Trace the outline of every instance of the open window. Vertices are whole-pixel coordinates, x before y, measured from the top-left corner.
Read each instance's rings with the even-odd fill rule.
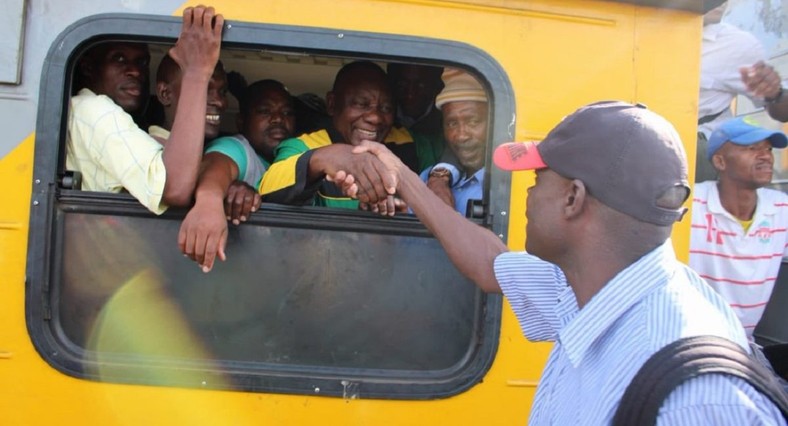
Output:
[[[27,325],[36,348],[51,365],[67,374],[90,380],[158,385],[369,398],[440,398],[462,392],[479,381],[490,366],[496,352],[501,316],[501,296],[483,294],[454,268],[438,243],[414,217],[381,218],[366,212],[266,204],[244,225],[229,228],[228,259],[206,275],[180,253],[175,241],[185,211],[172,209],[156,217],[129,195],[72,190],[64,166],[67,109],[76,60],[87,47],[101,41],[120,40],[147,42],[153,54],[152,75],[161,56],[177,37],[181,20],[163,16],[99,15],[73,24],[54,43],[46,61],[38,113],[26,300]],[[265,77],[284,81],[293,94],[310,93],[325,94],[341,64],[358,59],[460,67],[476,75],[490,98],[485,190],[476,221],[504,238],[509,196],[509,176],[489,167],[493,145],[513,139],[514,96],[506,74],[488,54],[470,46],[443,40],[322,29],[227,22],[221,58],[227,70],[241,71],[249,82]],[[224,119],[224,130],[231,134],[237,107],[233,103]]]

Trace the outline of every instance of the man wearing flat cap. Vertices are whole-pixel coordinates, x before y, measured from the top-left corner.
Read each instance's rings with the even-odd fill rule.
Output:
[[[396,190],[441,243],[458,269],[486,292],[504,292],[528,340],[555,342],[536,393],[529,425],[610,424],[626,387],[644,362],[661,348],[686,336],[711,335],[728,339],[746,351],[747,339],[732,309],[696,273],[676,259],[669,237],[673,223],[682,217],[689,190],[686,157],[678,135],[670,122],[640,105],[611,101],[586,105],[564,119],[541,143],[508,143],[497,147],[492,159],[503,170],[536,170],[536,184],[527,191],[527,252],[510,252],[498,236],[460,216],[431,192],[421,180],[380,144],[366,143],[354,150],[374,152],[397,178]],[[657,423],[696,425],[700,419],[716,425],[785,424],[777,407],[742,379],[721,375],[704,375],[690,379],[674,389],[659,410]],[[342,185],[351,194],[354,187]]]
[[[482,199],[485,170],[484,165],[487,136],[488,103],[485,91],[479,82],[467,72],[454,68],[446,68],[442,75],[444,87],[436,97],[435,104],[442,112],[444,138],[458,166],[447,162],[442,162],[424,170],[421,176],[432,191],[461,214],[466,214],[469,201]]]
[[[718,180],[696,184],[693,200],[692,228],[689,264],[720,294],[729,302],[743,325],[749,340],[754,343],[753,332],[763,314],[774,287],[783,257],[788,255],[788,234],[784,231],[788,226],[788,197],[783,192],[765,188],[772,180],[774,158],[772,149],[786,147],[788,141],[785,134],[760,127],[749,118],[736,118],[722,123],[710,136],[706,155],[718,174]]]

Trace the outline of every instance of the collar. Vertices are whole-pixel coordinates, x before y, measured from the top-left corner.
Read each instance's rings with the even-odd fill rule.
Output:
[[[707,197],[707,208],[711,214],[715,214],[722,215],[734,221],[739,221],[722,206],[716,181],[712,181],[709,185]],[[762,215],[775,215],[777,210],[773,203],[765,203],[760,201],[764,199],[763,188],[756,189],[756,207],[755,212],[753,215],[753,222],[758,217]]]
[[[726,24],[720,23],[712,24],[703,27],[702,36],[702,41],[715,41],[720,33],[723,29]]]
[[[666,242],[645,255],[637,261],[620,272],[601,289],[559,332],[558,338],[571,363],[576,367],[580,364],[591,346],[624,314],[654,289],[666,284],[676,271],[677,261],[669,238]]]
[[[169,138],[171,132],[168,130],[161,127],[157,125],[153,125],[148,128],[148,133],[153,137],[158,140],[162,143],[165,143]]]
[[[453,186],[458,187],[463,185],[470,181],[475,180],[481,183],[484,176],[485,168],[483,167],[480,169],[472,175],[469,176],[463,173],[463,174]]]

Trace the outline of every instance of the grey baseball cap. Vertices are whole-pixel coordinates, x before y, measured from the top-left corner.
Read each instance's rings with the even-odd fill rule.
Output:
[[[493,161],[502,170],[529,170],[549,168],[565,178],[582,180],[591,195],[609,207],[642,221],[659,225],[669,225],[681,219],[686,210],[682,207],[671,209],[661,207],[656,203],[670,188],[685,187],[687,197],[690,191],[686,155],[681,141],[675,129],[667,120],[640,104],[635,105],[618,101],[603,101],[584,106],[565,118],[540,143],[528,142],[513,142],[502,144],[494,150]]]

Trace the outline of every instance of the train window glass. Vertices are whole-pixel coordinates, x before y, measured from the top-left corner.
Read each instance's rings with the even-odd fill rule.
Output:
[[[52,172],[52,191],[43,195],[45,215],[32,214],[30,256],[46,266],[30,271],[32,291],[27,301],[32,337],[39,350],[52,365],[69,374],[92,380],[294,393],[344,395],[350,382],[362,396],[388,398],[432,398],[455,394],[473,385],[492,363],[500,323],[501,297],[483,294],[452,266],[440,245],[413,216],[381,218],[366,212],[314,207],[297,207],[267,204],[245,224],[230,228],[227,248],[228,258],[207,275],[180,253],[176,241],[184,210],[171,209],[161,216],[152,215],[129,195],[75,191],[57,184],[62,177],[63,131],[54,136],[43,130],[36,137],[60,140],[59,149],[36,151],[36,170]],[[239,33],[226,39],[221,58],[227,71],[239,72],[249,83],[266,77],[282,81],[293,94],[321,98],[331,87],[335,73],[342,65],[360,59],[372,60],[384,67],[391,62],[467,67],[483,83],[490,99],[488,139],[507,126],[494,116],[512,116],[511,90],[501,69],[490,67],[490,58],[471,48],[430,40],[455,53],[453,62],[414,55],[423,41],[393,36],[392,56],[381,56],[374,44],[362,43],[344,52],[331,45],[309,45],[309,52],[292,45],[286,29],[239,23]],[[63,130],[71,78],[74,72],[75,52],[51,81],[61,81],[60,95],[41,100],[44,115],[49,110],[51,120],[59,119]],[[129,38],[149,42],[152,56],[151,76],[169,44],[146,39],[138,34],[150,34],[151,27],[129,17]],[[238,105],[233,98],[223,120],[223,133],[233,134]],[[487,194],[481,206],[486,211],[509,195],[500,188]],[[283,45],[261,46],[250,43],[272,31]],[[507,101],[494,106],[490,81],[495,81]],[[159,30],[164,35],[177,26],[175,19],[163,18]],[[76,53],[87,37],[83,35],[69,42]],[[502,232],[482,213],[478,223]],[[113,25],[96,17],[92,31]],[[493,144],[485,146],[488,158]]]

